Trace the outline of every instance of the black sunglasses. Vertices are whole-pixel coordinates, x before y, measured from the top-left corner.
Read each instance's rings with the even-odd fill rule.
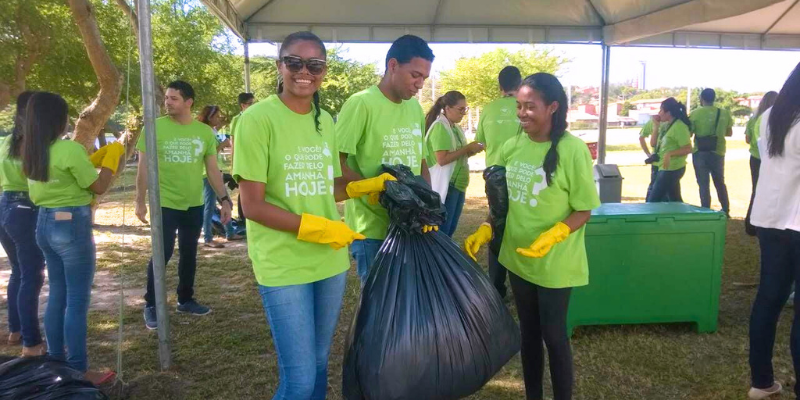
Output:
[[[284,56],[282,59],[282,63],[292,72],[296,73],[301,71],[305,67],[311,75],[320,75],[327,69],[326,61],[318,59],[311,59],[305,60],[296,56]]]

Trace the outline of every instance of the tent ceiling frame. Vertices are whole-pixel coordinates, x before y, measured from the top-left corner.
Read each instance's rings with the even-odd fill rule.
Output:
[[[800,1],[800,0],[795,0],[779,17],[775,20],[763,34],[765,36],[769,34],[772,30]]]

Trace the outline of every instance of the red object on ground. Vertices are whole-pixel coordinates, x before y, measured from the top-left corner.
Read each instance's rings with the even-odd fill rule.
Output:
[[[589,149],[591,154],[592,160],[597,160],[598,152],[598,143],[596,142],[588,142],[586,143]]]

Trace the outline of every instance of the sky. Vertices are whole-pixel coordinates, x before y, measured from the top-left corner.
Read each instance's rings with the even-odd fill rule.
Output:
[[[788,52],[743,50],[611,47],[611,83],[620,83],[636,79],[642,70],[641,61],[646,62],[646,90],[662,87],[715,87],[744,92],[765,92],[771,90],[779,91],[785,80],[800,61],[800,52]],[[597,45],[537,45],[536,48],[548,48],[571,61],[558,73],[563,85],[586,86],[599,86],[601,79],[601,47]],[[527,45],[469,44],[432,44],[431,47],[436,57],[432,67],[436,73],[452,68],[458,58],[475,56],[499,47],[517,50]],[[339,46],[345,51],[344,56],[364,63],[376,63],[382,72],[384,58],[390,44],[331,44],[327,46]],[[250,44],[250,55],[276,56],[276,46],[269,44]]]

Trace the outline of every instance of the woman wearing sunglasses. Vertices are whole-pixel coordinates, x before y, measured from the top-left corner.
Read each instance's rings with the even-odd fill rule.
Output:
[[[483,150],[482,144],[475,142],[467,144],[466,138],[459,124],[469,109],[464,95],[457,91],[450,91],[436,100],[426,116],[426,128],[427,164],[431,169],[431,183],[433,187],[440,195],[446,209],[446,221],[441,230],[451,238],[455,231],[465,202],[465,195],[469,182],[469,171],[468,158]]]
[[[247,222],[249,253],[277,354],[280,381],[274,400],[295,400],[324,399],[326,395],[328,356],[341,308],[346,281],[346,272],[350,265],[347,247],[355,239],[365,239],[342,222],[335,203],[355,196],[374,195],[382,190],[389,175],[343,184],[332,117],[320,108],[318,91],[326,74],[326,50],[321,40],[309,31],[288,35],[281,46],[278,68],[282,81],[278,93],[248,108],[242,115],[236,127],[235,154],[233,173],[240,185],[242,203]]]

